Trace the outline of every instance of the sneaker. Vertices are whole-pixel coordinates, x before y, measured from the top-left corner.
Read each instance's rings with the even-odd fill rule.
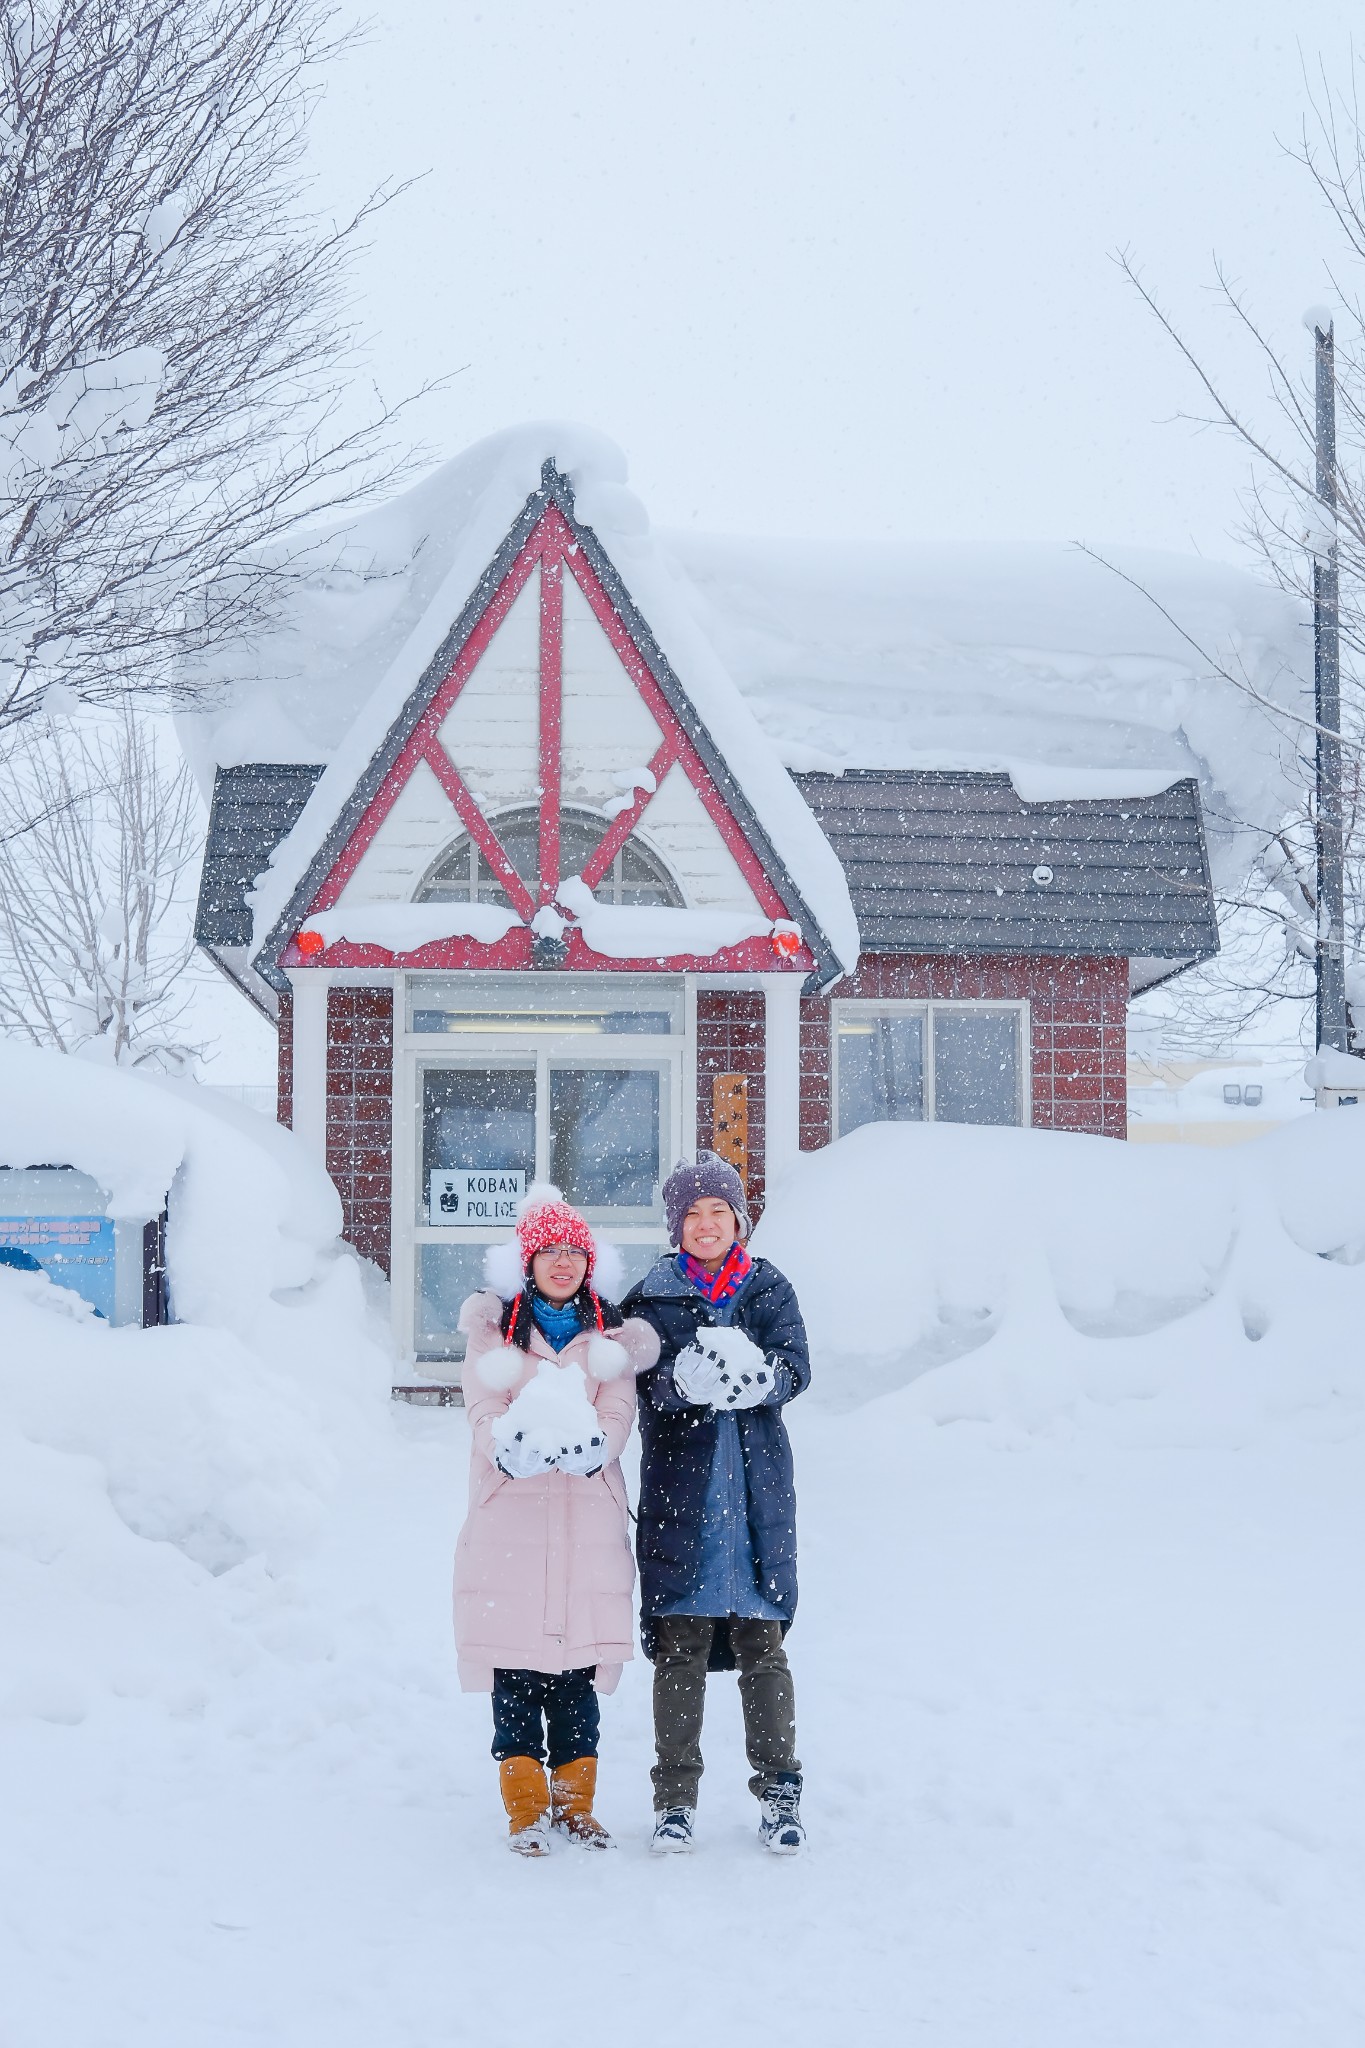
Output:
[[[690,1852],[694,1845],[694,1830],[695,1808],[680,1806],[661,1810],[656,1816],[655,1826],[650,1846],[652,1852],[661,1854]]]
[[[793,1776],[772,1780],[766,1787],[760,1801],[761,1814],[759,1832],[760,1842],[774,1854],[795,1854],[804,1846],[806,1838],[799,1811],[802,1786],[800,1776]]]

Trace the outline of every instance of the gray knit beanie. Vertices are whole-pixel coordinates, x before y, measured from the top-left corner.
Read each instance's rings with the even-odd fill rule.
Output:
[[[694,1203],[703,1198],[718,1198],[726,1202],[735,1213],[740,1238],[747,1236],[751,1227],[743,1183],[736,1169],[713,1152],[699,1152],[695,1164],[678,1163],[664,1184],[662,1192],[671,1242],[679,1245],[684,1219]]]

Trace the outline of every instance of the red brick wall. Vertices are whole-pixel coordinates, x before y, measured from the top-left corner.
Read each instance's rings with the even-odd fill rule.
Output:
[[[343,1207],[343,1235],[360,1253],[388,1271],[390,1262],[392,1127],[393,997],[391,988],[340,986],[329,989],[327,1015],[326,1146],[327,1170],[337,1188]]]
[[[277,1029],[277,1122],[292,1129],[293,1089],[293,1019],[292,992],[280,994]]]
[[[831,1067],[830,1000],[825,995],[803,998],[800,1008],[800,1084],[799,1144],[802,1151],[819,1149],[831,1141]],[[841,995],[851,985],[846,982],[839,985]]]
[[[748,1194],[751,1212],[756,1219],[763,1205],[765,1146],[765,1005],[762,991],[725,992],[700,990],[697,999],[697,1149],[709,1148],[713,1141],[713,1078],[720,1073],[741,1073],[749,1077],[748,1104],[749,1159]]]
[[[1030,1007],[1033,1125],[1126,1137],[1126,1035],[1129,966],[1123,958],[1050,959],[1036,956],[990,956],[968,957],[864,955],[856,974],[838,983],[834,998],[977,1000],[1028,1000]],[[801,1045],[801,1147],[814,1150],[830,1139],[830,999],[819,997],[803,1001]]]

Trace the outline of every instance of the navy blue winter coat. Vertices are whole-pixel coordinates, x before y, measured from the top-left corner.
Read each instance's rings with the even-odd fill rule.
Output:
[[[700,1566],[703,1511],[717,1438],[716,1411],[687,1402],[673,1384],[673,1360],[715,1319],[709,1303],[682,1277],[672,1256],[665,1256],[623,1298],[622,1313],[648,1321],[661,1337],[661,1359],[637,1381],[642,1452],[637,1547],[641,1584],[641,1637],[646,1656],[654,1656],[656,1616],[692,1591]],[[791,1449],[782,1414],[784,1404],[805,1390],[811,1380],[808,1343],[794,1288],[778,1268],[757,1257],[736,1300],[730,1321],[762,1349],[776,1370],[774,1390],[766,1403],[735,1413],[741,1443],[756,1571],[763,1593],[784,1612],[783,1630],[789,1627],[797,1605],[796,1506]],[[709,1667],[734,1668],[726,1629],[717,1629]]]

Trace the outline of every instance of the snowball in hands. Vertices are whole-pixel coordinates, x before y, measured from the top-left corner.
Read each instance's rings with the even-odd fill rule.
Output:
[[[491,1432],[496,1464],[512,1478],[524,1478],[555,1467],[573,1475],[588,1476],[601,1468],[607,1459],[605,1432],[586,1394],[586,1383],[581,1368],[541,1359],[536,1377],[527,1383],[503,1415],[493,1423]]]
[[[774,1387],[774,1373],[761,1349],[742,1331],[733,1327],[707,1329],[699,1333],[697,1341],[679,1354],[674,1366],[675,1385],[688,1401],[727,1410],[745,1409],[767,1401]]]
[[[722,1380],[719,1360],[709,1356],[695,1343],[678,1354],[673,1369],[675,1387],[685,1400],[698,1405],[720,1405]]]

